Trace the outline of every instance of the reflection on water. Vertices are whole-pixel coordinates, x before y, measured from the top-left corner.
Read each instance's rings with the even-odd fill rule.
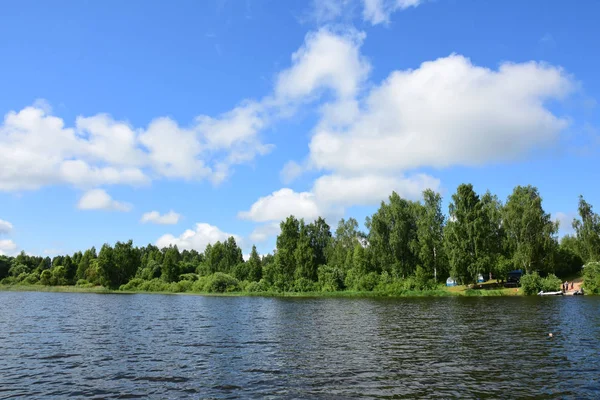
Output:
[[[162,295],[108,295],[61,293],[28,293],[0,292],[0,399],[13,397],[148,398],[412,398],[424,397],[521,398],[598,398],[600,394],[600,297],[543,298],[301,299],[288,299]]]

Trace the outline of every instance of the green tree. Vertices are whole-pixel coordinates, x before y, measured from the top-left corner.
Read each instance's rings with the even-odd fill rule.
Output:
[[[327,264],[327,254],[332,242],[332,235],[330,227],[323,218],[320,217],[316,220],[307,226],[307,232],[310,242],[310,247],[313,249],[316,266]],[[316,268],[312,279],[316,280]]]
[[[296,267],[295,251],[297,247],[300,233],[300,222],[294,216],[290,216],[280,223],[280,233],[277,237],[276,244],[276,251],[274,267],[274,283],[280,290],[289,290],[293,284]]]
[[[451,270],[451,276],[463,282],[475,282],[476,278],[482,267],[482,261],[480,250],[482,246],[483,226],[480,219],[482,206],[479,197],[475,192],[471,184],[461,184],[457,189],[456,193],[452,195],[452,201],[449,206],[450,217],[444,232],[444,242]]]
[[[444,235],[445,217],[443,213],[441,204],[442,200],[441,195],[427,188],[423,193],[423,206],[419,208],[419,213],[417,221],[417,234],[419,250],[419,257],[426,272],[430,274],[437,280],[438,274],[446,269],[446,259],[444,249]]]
[[[358,229],[358,222],[353,218],[349,218],[348,220],[342,219],[339,221],[329,252],[329,256],[326,264],[344,271],[352,268],[352,255],[355,245],[358,243],[362,236]]]
[[[503,223],[506,234],[508,248],[511,254],[514,265],[524,270],[528,273],[536,270],[543,271],[548,271],[552,265],[556,243],[556,234],[559,226],[551,220],[551,216],[542,209],[542,200],[536,187],[529,186],[517,186],[509,197],[504,208]]]
[[[579,200],[578,211],[580,219],[575,219],[573,222],[573,227],[576,231],[576,235],[579,245],[579,254],[585,262],[596,261],[600,261],[600,216],[593,211],[593,207],[584,200],[583,196],[579,196]]]
[[[318,278],[317,273],[317,266],[315,250],[311,245],[310,228],[304,224],[303,220],[300,221],[298,240],[294,253],[296,269],[295,270],[295,278],[304,278],[315,282]]]
[[[165,250],[162,266],[162,278],[167,282],[173,282],[177,281],[180,274],[179,266],[180,256],[177,246],[169,246],[169,248]]]
[[[255,245],[253,245],[248,262],[247,261],[249,272],[248,280],[258,282],[262,277],[262,264],[260,256],[259,256]]]

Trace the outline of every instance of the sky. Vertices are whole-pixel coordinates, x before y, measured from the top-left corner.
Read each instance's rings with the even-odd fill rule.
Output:
[[[534,185],[540,190],[545,210],[561,223],[560,235],[571,233],[579,195],[600,208],[598,180],[600,72],[598,45],[600,2],[585,0],[569,3],[551,0],[319,0],[94,1],[64,0],[49,2],[10,0],[3,2],[0,27],[0,254],[13,255],[23,250],[31,254],[52,256],[131,239],[138,245],[155,244],[203,251],[206,245],[233,235],[247,255],[254,243],[262,254],[273,251],[280,221],[292,214],[309,222],[322,215],[334,230],[340,218],[355,217],[361,225],[393,191],[414,201],[429,187],[444,195],[444,211],[459,183],[472,183],[479,194],[489,190],[504,201],[516,185]]]

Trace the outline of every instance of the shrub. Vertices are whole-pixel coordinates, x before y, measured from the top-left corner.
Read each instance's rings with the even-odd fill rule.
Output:
[[[600,294],[600,262],[589,262],[583,269],[583,281],[584,289],[594,294]]]
[[[181,280],[183,281],[176,282],[172,282],[170,285],[170,291],[176,293],[181,293],[191,291],[194,282],[190,280]]]
[[[10,277],[3,278],[1,282],[0,280],[0,284],[5,285],[12,285],[17,283],[17,281],[15,277],[10,276]]]
[[[356,289],[363,291],[373,291],[380,283],[380,275],[375,272],[371,272],[359,278],[356,285]]]
[[[51,271],[49,270],[43,270],[40,276],[40,283],[43,285],[51,285],[52,283],[53,276]]]
[[[218,293],[230,292],[239,291],[239,281],[235,278],[227,274],[221,272],[217,272],[210,276],[209,275],[207,282],[205,286],[205,290],[209,292]]]
[[[546,277],[541,279],[541,289],[545,292],[557,291],[561,290],[561,280],[553,274],[550,274]]]
[[[299,292],[312,292],[317,291],[318,287],[316,283],[309,279],[302,277],[295,280],[293,286],[292,291]]]
[[[76,282],[76,286],[81,287],[93,287],[94,285],[95,284],[91,283],[84,279],[80,279]]]
[[[321,290],[327,292],[332,292],[339,291],[344,289],[344,273],[338,268],[324,265],[319,267],[318,274],[318,280],[321,286]]]
[[[265,292],[269,291],[269,287],[265,280],[263,279],[262,279],[258,282],[250,282],[247,286],[245,290],[248,292],[256,293],[259,292]]]
[[[194,273],[187,273],[179,276],[179,280],[182,281],[189,281],[193,282],[197,280],[198,280],[198,275]]]
[[[25,276],[22,280],[23,283],[33,285],[38,283],[40,278],[40,275],[36,273],[32,273]]]
[[[119,290],[128,291],[135,290],[139,290],[142,285],[146,282],[148,282],[141,278],[134,278],[127,282],[127,283],[120,286]],[[77,283],[78,287],[81,280],[80,280]],[[83,280],[84,282],[88,282],[84,280]]]
[[[522,289],[525,295],[534,295],[538,293],[542,290],[542,280],[537,272],[534,272],[530,274],[526,274],[521,277],[520,282]]]

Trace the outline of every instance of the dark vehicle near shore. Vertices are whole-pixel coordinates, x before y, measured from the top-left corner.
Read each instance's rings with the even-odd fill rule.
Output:
[[[519,269],[520,270],[516,270],[508,272],[507,277],[507,283],[512,284],[519,284],[521,278],[523,274],[523,271]]]

